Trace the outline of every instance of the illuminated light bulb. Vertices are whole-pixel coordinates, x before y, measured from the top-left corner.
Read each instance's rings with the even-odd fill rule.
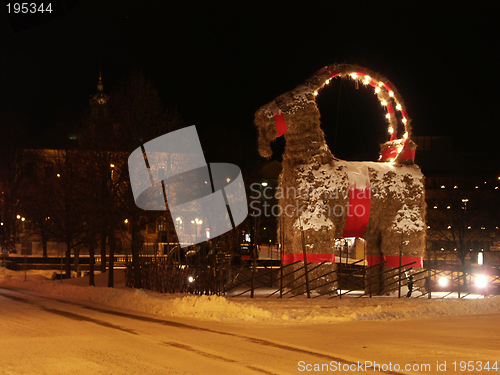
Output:
[[[480,288],[484,288],[488,286],[488,280],[486,276],[484,275],[477,275],[475,279],[475,285]]]
[[[317,96],[318,94],[318,92],[316,91],[314,91],[314,96]]]
[[[371,77],[367,75],[365,75],[365,80],[367,80],[369,82],[371,79]]]
[[[389,91],[389,96],[392,97],[394,96],[394,92],[393,91]]]
[[[330,83],[330,79],[328,79],[325,81],[325,85],[326,83],[327,85]]]
[[[357,79],[357,74],[356,73],[352,73],[351,76],[353,79]]]
[[[439,286],[444,287],[446,287],[448,284],[448,279],[445,277],[441,277],[438,281]],[[442,250],[444,250],[443,248]]]
[[[404,133],[403,138],[406,139],[408,138],[408,133]]]
[[[376,87],[375,90],[376,93],[379,93],[381,91],[380,87]]]
[[[391,135],[394,131],[395,130],[391,127],[390,128],[389,126],[388,131]]]
[[[402,122],[406,124],[407,123],[407,119],[405,117],[404,119],[403,117]]]
[[[384,86],[383,85],[383,82],[379,82],[378,85],[380,87]]]
[[[382,100],[381,103],[381,105],[386,106],[387,104],[388,103],[384,100]]]
[[[388,112],[386,115],[386,118],[390,119],[388,118],[390,118],[390,114]]]
[[[401,103],[400,105],[399,102],[396,106],[396,109],[401,111],[402,109]]]

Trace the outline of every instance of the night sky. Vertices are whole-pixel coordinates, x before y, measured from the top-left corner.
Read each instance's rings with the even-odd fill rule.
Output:
[[[369,1],[257,1],[209,2],[60,0],[51,4],[58,16],[41,24],[41,18],[20,15],[8,17],[5,4],[0,14],[2,23],[0,31],[0,113],[14,113],[24,119],[35,136],[43,136],[55,122],[81,110],[95,91],[101,61],[104,87],[107,91],[133,67],[140,67],[158,89],[164,102],[180,111],[187,125],[197,124],[203,146],[209,150],[209,161],[233,161],[228,153],[246,154],[249,160],[257,160],[253,114],[260,106],[301,83],[324,65],[343,62],[360,65],[383,74],[395,84],[405,101],[412,123],[415,135],[453,135],[457,149],[495,149],[500,130],[497,116],[499,75],[497,1],[425,1],[411,2]],[[363,152],[368,157],[371,145],[386,134],[384,112],[371,90],[361,87],[357,91],[352,82],[335,80],[335,85],[321,93],[318,100],[324,121],[323,127],[331,148],[337,132],[336,155],[347,159]]]

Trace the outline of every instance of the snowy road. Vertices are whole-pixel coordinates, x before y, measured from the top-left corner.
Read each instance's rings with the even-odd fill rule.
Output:
[[[357,321],[328,324],[277,325],[207,322],[191,319],[166,318],[97,304],[59,299],[33,291],[0,288],[0,374],[228,374],[287,374],[343,372],[348,373],[429,373],[443,374],[445,360],[447,373],[473,374],[480,373],[500,373],[500,370],[478,371],[479,364],[493,366],[494,361],[500,361],[500,314],[398,321]],[[461,361],[474,361],[474,371],[460,371]],[[372,371],[370,366],[380,366]]]

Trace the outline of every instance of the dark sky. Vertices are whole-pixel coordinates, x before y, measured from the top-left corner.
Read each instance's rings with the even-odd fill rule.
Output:
[[[133,66],[140,67],[159,90],[163,101],[179,109],[188,125],[197,124],[204,146],[210,143],[215,149],[224,150],[223,144],[243,143],[245,152],[253,153],[256,134],[253,124],[253,114],[257,108],[298,85],[324,65],[343,62],[357,64],[382,73],[396,85],[405,100],[415,135],[452,135],[458,147],[493,147],[500,132],[497,114],[499,73],[499,34],[496,1],[463,2],[459,1],[364,1],[238,1],[226,2],[94,0],[59,0],[51,3],[58,16],[42,24],[26,15],[8,16],[4,5],[1,13],[0,48],[0,112],[14,112],[23,117],[37,134],[42,134],[56,119],[87,104],[90,94],[95,92],[100,59],[105,89],[110,88]],[[333,143],[336,125],[339,129],[337,141],[338,155],[343,157],[366,148],[368,142],[386,131],[383,111],[370,91],[363,88],[357,90],[347,81],[338,106],[338,84],[320,101],[328,141]],[[335,112],[338,107],[342,111],[337,123]]]

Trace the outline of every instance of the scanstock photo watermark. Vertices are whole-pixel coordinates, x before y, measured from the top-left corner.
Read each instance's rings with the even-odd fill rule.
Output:
[[[325,217],[334,217],[351,216],[362,217],[366,215],[368,209],[366,203],[373,197],[378,197],[378,189],[374,187],[356,190],[352,190],[335,188],[330,190],[326,190],[322,193],[318,194],[316,190],[312,188],[278,187],[264,186],[259,183],[253,183],[250,185],[249,206],[249,216],[256,217],[262,216],[269,217],[279,217],[283,216],[294,217],[299,217],[306,211],[322,213]],[[289,200],[294,203],[283,205],[277,202],[282,199]],[[358,202],[351,205],[347,204],[350,202]],[[314,201],[318,203],[315,205],[310,203]]]
[[[498,361],[458,361],[460,360],[448,361],[444,360],[433,363],[419,363],[417,362],[402,364],[390,362],[384,363],[370,360],[353,362],[346,362],[332,361],[328,363],[312,363],[300,360],[297,364],[297,370],[300,372],[341,372],[345,373],[368,372],[379,372],[392,373],[400,371],[418,373],[438,373],[443,372],[476,373],[489,372],[495,373],[499,370]]]
[[[132,152],[129,157],[128,162],[130,181],[136,205],[143,210],[156,211],[170,211],[180,247],[186,247],[212,239],[235,228],[247,217],[248,208],[243,179],[240,169],[235,165],[227,163],[207,163],[201,145],[195,125],[161,135],[149,141]]]

